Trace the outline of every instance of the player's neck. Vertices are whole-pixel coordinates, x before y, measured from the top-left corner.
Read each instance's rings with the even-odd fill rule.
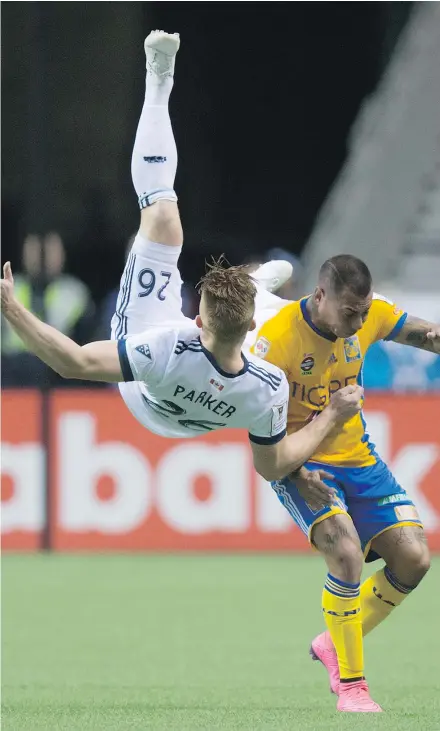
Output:
[[[219,342],[212,336],[206,333],[201,333],[200,339],[203,346],[210,354],[220,368],[227,373],[236,374],[242,370],[245,364],[242,356],[241,345],[231,345],[227,343]]]
[[[317,308],[315,303],[312,297],[309,297],[306,303],[306,307],[309,314],[311,320],[316,327],[321,331],[326,334],[333,335],[332,331],[322,322],[318,315]]]

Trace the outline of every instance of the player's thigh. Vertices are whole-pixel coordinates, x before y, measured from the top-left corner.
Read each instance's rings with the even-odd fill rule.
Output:
[[[373,539],[371,543],[372,550],[382,557],[394,576],[404,585],[410,587],[416,586],[427,572],[430,566],[430,555],[425,533],[422,524],[411,524],[399,522]]]
[[[348,485],[347,492],[348,509],[361,540],[361,545],[368,563],[380,557],[385,559],[395,553],[396,547],[392,548],[396,536],[397,550],[402,557],[402,562],[411,557],[412,564],[425,559],[425,552],[421,550],[420,544],[414,539],[410,543],[406,540],[398,541],[399,532],[405,535],[406,527],[410,528],[410,533],[415,527],[417,536],[422,534],[421,530],[422,524],[416,508],[406,492],[399,484],[384,462],[378,461],[378,463],[364,470],[347,470],[346,480]]]
[[[112,318],[111,327],[112,339],[119,339],[142,332],[149,327],[187,321],[182,312],[182,303],[181,292],[182,282],[178,266],[178,258],[180,249],[155,242],[144,238],[139,233],[135,239],[122,275],[115,313]]]
[[[271,484],[280,501],[288,511],[295,522],[307,537],[312,545],[323,555],[330,572],[334,572],[338,577],[347,581],[358,582],[362,568],[363,557],[359,538],[351,519],[347,512],[344,491],[339,483],[328,480],[324,481],[336,491],[337,498],[334,504],[320,509],[313,509],[299,493],[293,481],[286,479]]]
[[[171,246],[182,246],[183,240],[183,232],[177,202],[168,200],[160,200],[141,210],[141,219],[139,231],[142,237],[161,244]]]

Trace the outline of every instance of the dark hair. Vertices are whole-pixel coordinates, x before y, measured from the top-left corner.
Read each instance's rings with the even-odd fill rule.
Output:
[[[320,283],[328,282],[334,294],[339,294],[344,290],[348,290],[355,295],[359,297],[367,297],[372,288],[372,279],[371,274],[366,264],[361,260],[354,256],[347,254],[342,254],[327,259],[322,266],[319,273],[319,279]]]
[[[209,328],[219,340],[240,340],[248,331],[254,315],[255,306],[256,286],[245,265],[241,266],[228,266],[224,256],[206,266],[208,270],[198,285],[200,293],[204,297],[209,317]]]

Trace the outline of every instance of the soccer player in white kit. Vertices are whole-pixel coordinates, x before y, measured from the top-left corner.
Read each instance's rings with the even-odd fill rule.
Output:
[[[179,35],[154,30],[145,41],[147,68],[146,91],[132,156],[132,177],[141,210],[141,222],[123,273],[116,311],[112,321],[112,340],[92,343],[81,347],[53,328],[41,322],[15,300],[10,263],[5,264],[1,288],[3,313],[29,348],[63,377],[119,383],[122,397],[135,418],[149,430],[164,437],[187,438],[223,428],[248,429],[256,470],[268,480],[280,479],[303,464],[332,429],[336,428],[360,410],[362,390],[358,386],[339,390],[322,414],[296,434],[285,436],[289,387],[284,373],[276,367],[242,351],[246,335],[255,328],[256,283],[243,267],[212,266],[202,280],[200,311],[194,322],[181,313],[181,279],[178,266],[183,237],[174,185],[177,163],[177,153],[168,110],[176,55],[180,42]],[[268,289],[283,275],[274,261],[275,269],[265,266],[255,274],[257,280],[269,276]],[[331,499],[323,483],[323,499]]]

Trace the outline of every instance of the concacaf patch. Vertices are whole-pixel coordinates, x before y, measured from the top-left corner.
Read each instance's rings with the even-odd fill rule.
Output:
[[[345,361],[348,363],[361,359],[362,355],[359,340],[357,335],[350,336],[352,337],[344,339],[344,349]]]
[[[256,355],[260,357],[264,358],[268,352],[270,348],[271,343],[264,337],[260,337],[256,342],[254,349]]]

